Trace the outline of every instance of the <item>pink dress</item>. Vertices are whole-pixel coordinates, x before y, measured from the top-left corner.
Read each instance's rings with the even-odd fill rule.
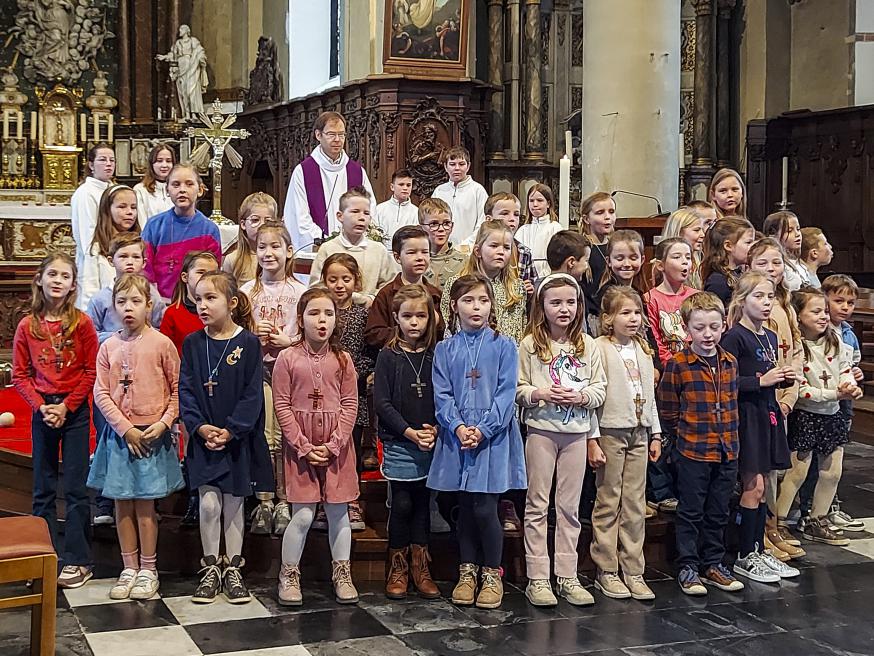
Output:
[[[359,492],[352,432],[356,417],[358,400],[356,371],[348,353],[343,352],[345,371],[334,353],[329,351],[321,356],[308,357],[305,345],[301,342],[281,351],[276,361],[273,376],[274,405],[286,447],[284,451],[284,466],[288,501],[292,503],[346,503],[358,498]],[[304,458],[316,445],[326,445],[332,455],[327,466],[314,466]],[[321,398],[313,399],[317,387]]]

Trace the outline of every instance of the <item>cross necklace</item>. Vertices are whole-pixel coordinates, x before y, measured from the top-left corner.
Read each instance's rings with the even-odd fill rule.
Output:
[[[613,344],[616,349],[619,356],[622,361],[627,373],[629,382],[631,382],[635,392],[634,402],[637,421],[640,426],[642,422],[643,408],[645,404],[645,400],[642,393],[642,383],[640,379],[640,369],[637,360],[637,353],[635,348],[635,356],[634,365],[637,369],[638,375],[635,380],[632,369],[629,365],[629,360],[623,357],[621,350],[622,345],[614,341]]]
[[[325,397],[321,392],[321,385],[323,381],[323,375],[321,363],[323,358],[327,353],[330,347],[326,342],[324,351],[317,353],[312,353],[304,339],[303,344],[306,353],[311,375],[313,386],[313,391],[306,397],[312,400],[312,410],[318,410],[322,409],[322,401]],[[317,371],[313,367],[314,360],[318,367]]]
[[[704,357],[699,355],[698,357],[705,363],[711,375],[716,396],[716,403],[714,409],[718,417],[722,410],[721,403],[721,366],[718,349],[717,351],[716,356],[716,364],[715,371],[708,360]]]
[[[486,330],[482,330],[476,352],[476,355],[474,356],[468,343],[467,336],[462,333],[462,337],[467,350],[471,367],[469,371],[465,374],[465,378],[471,379],[471,389],[476,389],[476,384],[481,375],[477,367],[477,363],[485,334]]]
[[[771,345],[766,332],[765,335],[765,341],[767,344],[767,348],[760,338],[759,334],[754,331],[751,331],[760,346],[767,361],[771,363],[775,369],[778,365],[777,358],[773,348]]]
[[[210,370],[209,343],[211,339],[207,333],[206,338],[206,361],[208,376],[208,380],[202,385],[207,389],[209,398],[214,397],[214,387],[219,384],[217,381],[213,380],[227,351],[229,345],[236,333],[236,332],[227,339],[223,350],[214,367]]]
[[[427,387],[427,384],[421,381],[421,374],[426,356],[426,352],[422,350],[422,358],[419,365],[418,370],[414,366],[406,350],[401,345],[399,348],[404,355],[416,377],[416,383],[411,383],[410,387],[416,389],[418,399],[423,397],[422,388]]]
[[[123,394],[127,393],[133,381],[132,376],[132,368],[130,365],[130,352],[127,347],[142,338],[142,332],[132,339],[128,340],[122,336],[121,329],[118,333],[122,343],[122,370],[123,378],[119,379],[119,383],[123,388]]]

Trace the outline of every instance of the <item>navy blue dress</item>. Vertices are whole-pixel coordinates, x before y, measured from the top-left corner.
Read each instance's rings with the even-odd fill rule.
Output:
[[[739,456],[739,472],[750,474],[767,474],[771,471],[787,469],[792,465],[782,414],[776,396],[776,386],[760,387],[759,377],[775,366],[778,341],[776,334],[772,330],[764,329],[764,333],[757,336],[745,326],[738,324],[727,331],[720,342],[721,346],[738,360],[738,395],[740,451]]]
[[[216,340],[208,337],[204,329],[187,336],[183,343],[179,389],[180,413],[189,435],[186,458],[190,489],[206,485],[218,487],[222,493],[245,497],[256,491],[273,492],[273,469],[264,433],[265,415],[261,347],[259,339],[251,332],[242,330],[229,340]],[[215,451],[208,449],[196,430],[205,423],[229,430],[231,439],[223,450]],[[209,371],[218,365],[212,397],[204,385],[209,380]],[[209,362],[207,366],[207,339],[209,343]]]

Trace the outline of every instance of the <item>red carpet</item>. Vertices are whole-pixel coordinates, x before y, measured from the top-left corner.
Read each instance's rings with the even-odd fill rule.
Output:
[[[32,450],[31,441],[31,421],[32,411],[30,407],[21,397],[13,387],[0,389],[0,412],[10,412],[16,417],[14,426],[7,428],[0,428],[0,448],[30,455]],[[91,448],[93,452],[95,432],[92,425],[91,434]]]

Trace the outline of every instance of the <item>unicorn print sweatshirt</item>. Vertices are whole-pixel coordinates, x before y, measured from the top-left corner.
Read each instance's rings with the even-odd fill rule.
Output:
[[[519,380],[517,386],[516,400],[523,408],[523,419],[531,429],[559,433],[586,434],[590,437],[598,437],[597,420],[593,411],[605,402],[607,382],[600,353],[593,339],[589,335],[584,335],[585,350],[583,355],[576,355],[571,344],[550,341],[551,355],[549,362],[544,362],[535,352],[533,337],[528,334],[521,342],[519,348]],[[537,389],[548,388],[557,385],[584,393],[588,397],[586,405],[559,405],[542,401],[533,401],[532,396]]]

